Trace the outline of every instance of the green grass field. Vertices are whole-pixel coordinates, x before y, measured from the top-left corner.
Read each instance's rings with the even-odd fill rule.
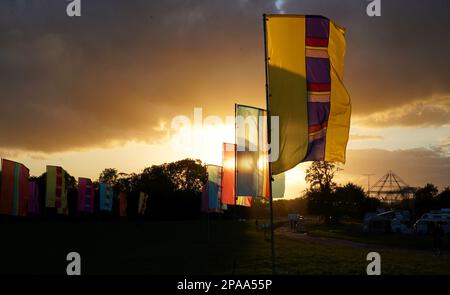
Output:
[[[263,231],[257,231],[253,222],[221,221],[210,221],[209,234],[207,219],[199,221],[159,222],[142,221],[64,222],[0,222],[0,232],[2,236],[0,246],[0,274],[65,274],[67,253],[71,251],[80,252],[82,259],[82,274],[270,274],[270,243],[265,239]],[[331,246],[312,241],[304,241],[289,237],[276,235],[276,244],[278,274],[365,274],[367,263],[365,259],[366,255],[371,249],[341,246]],[[440,257],[436,257],[427,252],[386,249],[379,250],[374,242],[374,250],[378,250],[382,258],[382,274],[450,274],[450,258],[448,254]]]

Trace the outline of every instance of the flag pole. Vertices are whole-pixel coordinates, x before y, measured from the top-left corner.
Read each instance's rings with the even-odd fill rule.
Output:
[[[268,85],[268,64],[267,41],[266,14],[263,14],[264,43],[265,65],[265,75],[266,105],[267,127],[267,132],[268,150],[270,150],[271,138],[271,116],[269,106],[269,97],[270,97]],[[276,274],[276,260],[275,249],[274,236],[273,213],[273,208],[272,185],[272,165],[270,159],[270,151],[269,154],[269,200],[269,220],[270,230],[271,250],[272,274]]]
[[[237,130],[236,132],[237,125],[237,121],[236,123],[237,117],[237,105],[235,102],[235,129],[234,127],[235,133],[235,137],[234,156],[234,198],[233,219],[236,220],[237,220],[237,211],[236,213],[237,207],[237,144],[238,146],[237,137]]]

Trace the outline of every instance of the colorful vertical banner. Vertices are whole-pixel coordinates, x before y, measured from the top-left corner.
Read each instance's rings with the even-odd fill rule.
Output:
[[[208,207],[209,211],[218,211],[222,208],[221,201],[221,194],[222,190],[221,189],[222,167],[214,165],[207,165],[208,179],[207,187],[208,201]]]
[[[22,164],[4,159],[2,159],[1,164],[2,164],[1,168],[0,197],[0,214],[16,216],[26,216],[28,208],[28,184],[29,172],[28,168],[23,165]]]
[[[28,198],[28,213],[37,214],[41,213],[40,212],[40,197],[39,186],[37,181],[29,181]]]
[[[236,105],[236,184],[236,196],[260,197],[269,198],[269,168],[267,136],[267,118],[266,111],[264,110],[248,106]]]
[[[279,150],[278,157],[272,164],[272,174],[279,174],[288,170],[305,161],[321,161],[344,162],[349,133],[351,109],[350,98],[343,83],[343,71],[346,46],[345,31],[327,18],[320,16],[286,15],[267,15],[265,19],[269,100],[268,108],[272,116],[279,116]]]
[[[94,213],[94,203],[95,193],[93,184],[90,178],[79,178],[78,181],[78,204],[77,206],[78,212],[89,213]]]
[[[143,192],[140,192],[139,198],[138,209],[138,215],[145,215],[146,209],[147,209],[148,195]]]
[[[114,194],[112,186],[108,184],[104,183],[100,183],[99,185],[100,197],[100,210],[105,211],[112,211]]]
[[[118,198],[119,200],[119,216],[122,217],[126,217],[127,215],[127,196],[125,192],[119,192]]]
[[[63,168],[56,166],[47,166],[46,195],[46,208],[56,208],[58,214],[67,215],[68,213],[67,193],[66,189],[65,172]]]
[[[56,166],[47,166],[47,178],[46,201],[46,207],[51,208],[56,208],[58,214],[66,215],[68,214],[67,197],[66,185],[65,176],[65,172],[63,168]]]
[[[227,205],[235,205],[236,200],[235,199],[235,162],[236,144],[224,143],[223,146],[223,160],[222,171],[223,169],[222,178],[222,182],[221,184],[222,188],[222,192],[221,196],[222,204]]]

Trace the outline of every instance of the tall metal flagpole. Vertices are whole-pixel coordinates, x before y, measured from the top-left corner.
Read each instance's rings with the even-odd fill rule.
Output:
[[[234,215],[233,217],[235,221],[237,219],[237,215],[236,211],[237,207],[237,172],[238,174],[237,167],[237,148],[238,144],[237,137],[237,129],[236,131],[237,125],[236,121],[237,119],[237,105],[235,102],[235,141],[234,152],[235,152],[234,159],[234,207],[233,209]]]
[[[266,14],[263,14],[264,43],[265,65],[265,78],[266,82],[265,85],[266,93],[266,97],[267,133],[268,138],[267,139],[268,143],[268,147],[270,147],[271,141],[271,115],[269,107],[269,99],[270,93],[269,95],[268,80],[268,64],[267,41]],[[273,213],[273,209],[272,186],[272,165],[270,159],[270,155],[269,157],[269,213],[270,225],[271,247],[272,269],[272,274],[276,274],[276,262],[275,249],[274,236]],[[269,155],[272,154],[269,151]]]

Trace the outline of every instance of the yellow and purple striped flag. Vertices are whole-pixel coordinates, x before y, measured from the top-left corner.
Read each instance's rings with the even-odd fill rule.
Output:
[[[333,21],[321,16],[285,15],[269,15],[265,17],[269,103],[270,116],[279,116],[279,148],[278,159],[273,159],[272,170],[274,174],[279,174],[294,167],[301,162],[310,161],[320,161],[345,162],[345,155],[349,132],[351,111],[350,98],[343,84],[343,71],[346,46],[344,29],[336,25]]]

